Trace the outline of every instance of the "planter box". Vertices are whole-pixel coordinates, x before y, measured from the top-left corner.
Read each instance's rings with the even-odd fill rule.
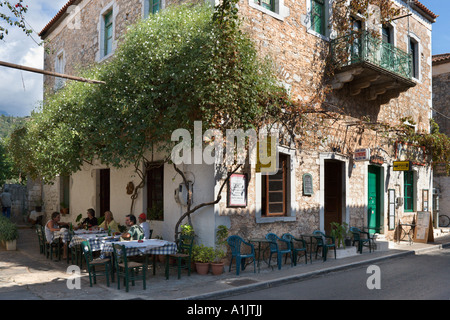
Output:
[[[6,248],[7,251],[15,251],[16,249],[16,240],[11,240],[13,241],[4,241]]]
[[[349,247],[343,248],[338,248],[336,251],[336,259],[346,258],[348,257],[355,256],[358,254],[357,251],[357,247],[353,246]],[[333,258],[334,254],[333,250],[329,250],[328,255],[328,259],[329,259]]]

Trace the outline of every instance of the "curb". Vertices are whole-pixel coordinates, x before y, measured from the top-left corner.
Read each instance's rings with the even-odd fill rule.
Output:
[[[412,255],[425,253],[439,250],[450,247],[450,243],[446,243],[444,244],[434,245],[430,247],[411,250],[366,260],[333,267],[323,269],[301,274],[281,278],[243,286],[236,288],[232,288],[184,298],[176,299],[179,300],[206,300],[210,299],[213,300],[231,296],[233,295],[247,293],[253,291],[265,289],[293,282],[301,281],[329,273],[349,269],[360,266],[372,264],[376,262],[382,261],[394,258],[399,258]]]

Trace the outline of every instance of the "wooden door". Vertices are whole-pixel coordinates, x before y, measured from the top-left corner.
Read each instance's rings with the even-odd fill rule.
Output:
[[[335,222],[342,223],[342,194],[343,180],[342,182],[343,174],[342,176],[343,163],[339,161],[333,160],[325,160],[325,193],[324,216],[324,227],[326,234],[330,234],[331,228],[330,223]]]
[[[101,169],[100,172],[100,198],[99,196],[100,204],[100,216],[104,216],[105,211],[111,210],[110,209],[110,169]]]

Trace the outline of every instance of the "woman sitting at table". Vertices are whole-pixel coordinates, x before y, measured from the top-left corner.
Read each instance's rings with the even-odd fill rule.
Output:
[[[87,210],[87,213],[88,217],[84,219],[82,223],[77,227],[79,228],[89,228],[98,227],[98,224],[97,219],[95,216],[95,210],[91,208]]]
[[[99,228],[102,228],[107,231],[110,229],[112,234],[118,233],[119,231],[119,227],[117,222],[113,219],[113,215],[111,211],[105,211],[105,218],[103,222],[99,225]]]
[[[47,242],[50,244],[53,242],[54,238],[54,233],[58,231],[61,231],[61,226],[66,226],[68,228],[69,224],[64,222],[60,222],[61,216],[59,212],[53,212],[51,216],[51,220],[48,221],[45,225],[45,234]],[[64,243],[64,246],[63,259],[67,259],[67,243]]]

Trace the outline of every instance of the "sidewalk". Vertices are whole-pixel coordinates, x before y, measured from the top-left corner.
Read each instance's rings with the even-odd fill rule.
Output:
[[[414,254],[422,254],[434,250],[450,247],[450,233],[436,238],[434,243],[427,244],[402,242],[398,244],[391,242],[387,251],[369,253],[366,247],[361,255],[335,260],[330,253],[326,263],[319,259],[305,265],[302,259],[296,267],[291,267],[289,263],[283,266],[281,270],[268,268],[265,264],[261,264],[261,272],[253,273],[253,266],[249,265],[240,275],[236,277],[234,264],[231,272],[225,266],[225,271],[221,276],[205,275],[199,275],[193,271],[190,277],[183,270],[180,281],[177,279],[176,270],[171,270],[170,279],[166,281],[163,267],[158,264],[155,277],[150,270],[147,279],[147,290],[143,290],[141,281],[137,281],[134,287],[130,285],[130,291],[126,293],[123,285],[118,291],[116,282],[107,287],[104,277],[99,277],[95,286],[89,288],[89,278],[86,273],[82,271],[81,289],[68,289],[67,282],[70,276],[66,271],[69,265],[64,261],[51,261],[45,258],[39,251],[37,237],[34,229],[25,228],[19,229],[20,235],[17,245],[17,251],[7,251],[0,246],[0,300],[125,300],[132,299],[155,300],[184,300],[217,299],[237,293],[273,286],[292,281],[304,279],[326,273],[345,269],[367,264],[374,264],[382,260]]]

